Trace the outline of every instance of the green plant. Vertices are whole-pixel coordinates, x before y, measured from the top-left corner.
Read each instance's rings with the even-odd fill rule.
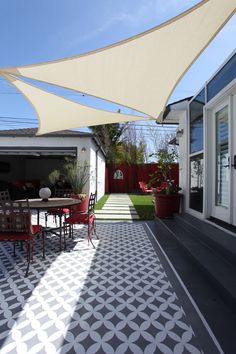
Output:
[[[56,182],[60,180],[60,176],[61,174],[59,170],[55,170],[51,172],[48,177],[49,182],[54,185]]]
[[[50,183],[54,184],[61,180],[62,180],[69,183],[70,184],[72,189],[75,194],[81,194],[85,185],[86,184],[88,180],[90,175],[89,173],[90,168],[89,164],[85,161],[81,162],[75,159],[69,158],[65,158],[65,162],[62,168],[62,171],[56,170],[53,171],[49,174],[48,178],[50,182]]]
[[[161,149],[154,153],[148,156],[152,157],[155,156],[158,164],[157,169],[152,175],[151,173],[150,177],[151,177],[148,183],[149,187],[153,185],[159,185],[163,182],[169,180],[170,176],[170,172],[172,164],[176,162],[178,157],[175,151],[171,151],[171,152],[166,149]]]
[[[169,195],[177,194],[181,189],[179,186],[176,186],[173,180],[166,180],[162,185],[162,186],[156,188],[156,193],[164,194]]]

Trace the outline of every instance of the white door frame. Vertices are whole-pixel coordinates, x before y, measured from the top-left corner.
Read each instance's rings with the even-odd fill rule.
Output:
[[[228,105],[229,133],[229,147],[230,165],[234,164],[233,163],[233,157],[236,153],[236,80],[235,80],[229,85],[205,106],[204,122],[205,130],[205,134],[204,138],[205,144],[205,183],[204,206],[204,218],[207,218],[211,216],[215,216],[221,220],[231,224],[236,225],[236,218],[234,210],[236,210],[236,170],[231,165],[229,171],[229,206],[228,215],[222,215],[228,213],[220,212],[220,208],[218,213],[213,211],[215,202],[215,135],[215,113],[226,105]]]
[[[213,138],[212,145],[213,157],[211,166],[212,166],[212,189],[211,212],[211,216],[231,224],[231,208],[232,210],[231,200],[230,195],[231,197],[231,167],[230,156],[232,155],[231,150],[231,139],[230,135],[231,129],[231,118],[230,99],[228,98],[219,104],[215,106],[212,111],[212,115],[211,119]],[[225,108],[227,108],[228,128],[228,151],[229,161],[225,161],[225,165],[229,165],[229,167],[225,167],[225,171],[227,175],[227,184],[228,188],[226,197],[228,206],[224,206],[216,205],[216,192],[217,188],[216,181],[216,173],[217,169],[216,156],[216,114]]]

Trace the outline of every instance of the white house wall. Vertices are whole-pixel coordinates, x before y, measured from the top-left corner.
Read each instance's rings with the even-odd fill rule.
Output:
[[[104,195],[105,191],[105,161],[104,156],[101,152],[97,145],[92,141],[91,140],[90,153],[90,192],[94,192],[97,191],[97,198],[98,200]],[[97,167],[97,172],[96,170]]]
[[[97,187],[96,184],[96,148],[93,143],[92,145],[91,143],[90,154],[90,190],[91,192],[95,192]]]
[[[98,168],[97,175],[97,194],[99,200],[105,193],[105,161],[102,153],[99,150],[97,157],[97,164]]]
[[[232,145],[233,156],[236,156],[236,93],[235,93],[232,98],[232,108],[233,124],[232,135],[233,133],[232,142],[233,147]],[[232,178],[233,196],[233,205],[232,216],[233,224],[236,225],[236,167],[233,167],[232,165],[233,170],[232,174]],[[232,160],[232,164],[234,164],[234,160]],[[236,86],[235,89],[236,91]]]
[[[186,152],[188,149],[188,113],[189,112],[185,111],[180,114],[179,116],[179,124],[178,128],[179,130],[183,130],[183,134],[179,139],[179,185],[181,188],[181,193],[185,196],[183,197],[182,210],[184,211],[186,210],[188,203],[187,201],[188,197],[188,154],[187,156]]]
[[[97,191],[98,198],[102,197],[105,191],[105,158],[102,153],[98,153],[98,170],[97,172],[98,180],[96,184],[96,151],[98,147],[92,139],[91,137],[0,137],[0,147],[7,147],[12,148],[16,147],[29,149],[38,147],[43,148],[59,148],[63,151],[63,148],[73,148],[77,149],[77,159],[81,161],[86,160],[90,166],[90,183],[89,181],[83,190],[89,193]],[[31,179],[40,179],[41,174],[40,169],[50,171],[49,162],[41,156],[40,159],[33,161],[27,161],[26,172],[22,179],[26,178]],[[3,179],[6,180],[11,176],[11,179],[15,179],[13,170],[12,171],[11,175],[4,174]],[[45,171],[43,174],[43,178],[45,178]],[[14,174],[18,178],[19,174]],[[52,169],[58,168],[58,166],[54,167]],[[20,164],[21,169],[23,170]]]

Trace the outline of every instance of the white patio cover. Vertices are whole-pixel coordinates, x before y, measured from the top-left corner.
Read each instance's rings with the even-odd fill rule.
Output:
[[[204,0],[194,7],[173,19],[148,31],[121,42],[86,54],[55,61],[19,67],[3,68],[0,71],[34,79],[72,89],[132,108],[155,118],[160,117],[169,97],[182,76],[233,14],[236,8],[236,0]],[[48,94],[47,105],[44,109],[44,116],[41,115],[40,101],[36,97],[34,87],[28,87],[17,81],[17,85],[32,103],[39,115],[41,123],[40,131],[47,132],[51,129],[56,130],[67,127],[80,126],[79,120],[76,126],[76,116],[68,115],[65,123],[59,121],[59,115],[53,126],[49,122],[43,122],[54,111],[55,95]],[[96,124],[104,124],[99,113],[95,119],[94,109],[86,107],[92,110]],[[87,120],[88,113],[84,119],[84,125],[88,126],[90,121],[95,124],[93,119]],[[117,114],[116,122],[124,120],[122,116]],[[81,110],[80,118],[85,109],[83,105],[78,105]]]
[[[9,81],[21,92],[29,99],[39,118],[39,128],[37,132],[37,135],[43,134],[54,131],[58,131],[70,128],[75,128],[89,126],[93,126],[99,124],[107,124],[117,122],[141,120],[139,116],[129,115],[113,112],[97,109],[80,104],[56,95],[27,83],[19,79],[7,74],[2,75]]]

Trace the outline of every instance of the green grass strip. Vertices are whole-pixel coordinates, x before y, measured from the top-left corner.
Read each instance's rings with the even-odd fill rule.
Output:
[[[129,195],[129,196],[141,220],[153,220],[154,218],[154,212],[153,195],[130,194]]]
[[[101,210],[106,202],[108,198],[110,195],[111,194],[105,194],[104,196],[100,198],[98,202],[97,202],[95,206],[95,210]]]

